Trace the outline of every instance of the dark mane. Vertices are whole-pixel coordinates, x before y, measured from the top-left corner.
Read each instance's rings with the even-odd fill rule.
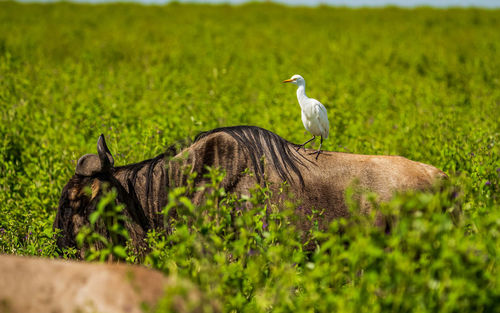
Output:
[[[144,214],[144,212],[154,212],[158,213],[162,209],[161,205],[155,204],[152,198],[154,180],[153,173],[156,167],[161,160],[168,158],[168,153],[163,153],[153,158],[145,160],[137,163],[121,166],[114,169],[117,172],[124,171],[126,174],[126,187],[123,191],[127,193],[133,204],[137,208],[134,212],[130,212],[135,221],[145,229],[149,229],[152,225],[149,225],[147,217]],[[166,167],[162,177],[163,181],[158,185],[165,187],[158,190],[166,198],[167,194],[168,180],[168,170]],[[137,181],[139,172],[146,167],[144,192],[142,197],[138,193],[142,194]],[[142,198],[145,206],[141,205],[140,198]],[[116,181],[116,185],[120,185],[120,183]],[[160,220],[159,214],[157,217],[158,221]],[[108,178],[112,180],[112,176]]]
[[[178,139],[172,144],[162,153],[153,158],[149,159],[136,163],[126,165],[122,166],[118,166],[114,168],[115,172],[123,171],[127,171],[127,184],[130,185],[130,184],[135,185],[137,180],[137,175],[141,169],[142,169],[146,166],[148,166],[146,178],[146,185],[145,189],[146,193],[146,198],[149,199],[151,191],[151,183],[153,180],[153,171],[156,165],[163,159],[167,162],[181,151],[192,143],[190,139]],[[168,178],[166,181],[167,185],[165,186],[168,187]],[[168,167],[164,170],[168,172]],[[149,209],[147,206],[145,209]]]
[[[297,164],[305,166],[304,162],[289,148],[296,145],[291,143],[274,133],[259,127],[253,126],[233,126],[231,127],[223,127],[200,133],[196,136],[194,142],[196,142],[212,134],[222,132],[227,134],[234,138],[247,152],[251,160],[252,164],[253,170],[259,180],[262,180],[264,176],[264,166],[260,159],[264,156],[274,166],[278,174],[283,181],[294,183],[293,173],[297,176],[302,186],[304,185],[303,178]]]

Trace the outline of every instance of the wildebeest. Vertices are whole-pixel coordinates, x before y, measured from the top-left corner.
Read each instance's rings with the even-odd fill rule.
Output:
[[[315,209],[324,210],[323,217],[320,221],[320,228],[325,228],[334,218],[349,217],[345,199],[345,190],[353,184],[362,190],[377,193],[380,201],[389,200],[395,191],[427,189],[447,175],[435,167],[398,156],[386,156],[364,155],[324,151],[317,160],[306,151],[296,151],[296,145],[267,130],[253,126],[236,126],[215,129],[198,135],[190,146],[170,158],[168,153],[161,154],[154,158],[133,164],[117,167],[102,135],[98,141],[98,154],[86,154],[77,163],[75,174],[63,189],[54,226],[62,230],[62,235],[57,242],[59,247],[75,246],[75,237],[81,227],[88,223],[88,216],[95,208],[105,183],[117,189],[118,194],[117,201],[126,205],[125,214],[131,221],[126,225],[135,246],[141,247],[146,232],[151,229],[165,227],[162,214],[158,214],[166,204],[168,189],[185,184],[187,177],[186,168],[198,174],[193,182],[196,187],[208,182],[203,174],[207,171],[206,166],[218,167],[224,170],[226,175],[221,185],[228,193],[245,194],[257,184],[268,183],[275,191],[286,181],[295,200],[300,203],[296,212],[299,217],[298,227],[305,230],[309,225],[305,216]],[[203,199],[203,191],[192,195],[193,202],[198,205]],[[385,227],[384,217],[378,217],[376,224],[381,227]],[[362,210],[369,210],[369,204],[360,199]],[[86,186],[91,188],[91,194],[84,192]],[[170,212],[173,218],[176,212]]]
[[[166,295],[173,297],[168,311],[181,312],[202,312],[204,308],[216,310],[216,305],[203,303],[207,302],[193,285],[181,279],[165,277],[162,273],[139,266],[134,266],[122,264],[101,264],[59,260],[51,260],[43,258],[8,255],[0,255],[0,312],[4,313],[65,312],[71,313],[76,312],[136,313],[145,312],[143,308],[153,309],[161,298]],[[179,290],[187,291],[184,295],[180,294]]]

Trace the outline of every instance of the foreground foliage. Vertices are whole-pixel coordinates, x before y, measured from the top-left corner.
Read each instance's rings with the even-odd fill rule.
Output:
[[[257,187],[248,201],[253,203],[251,210],[216,186],[222,174],[213,169],[211,194],[205,207],[193,207],[184,195],[188,190],[171,190],[168,210],[176,206],[190,223],[180,219],[173,234],[151,233],[148,239],[152,250],[143,261],[128,252],[127,248],[106,243],[106,250],[90,252],[88,259],[106,259],[111,255],[131,262],[143,262],[167,273],[189,278],[222,304],[225,311],[298,311],[492,312],[500,300],[498,262],[500,249],[499,158],[500,60],[500,12],[475,10],[385,9],[286,8],[274,5],[255,4],[236,7],[196,5],[141,6],[128,4],[98,5],[77,5],[65,3],[42,5],[2,2],[0,12],[0,252],[53,257],[71,257],[75,252],[56,250],[52,225],[60,191],[74,170],[76,160],[85,153],[94,152],[98,135],[105,132],[118,164],[133,163],[158,154],[172,142],[218,126],[252,124],[266,128],[293,142],[302,142],[309,136],[304,134],[294,90],[279,83],[297,72],[308,80],[308,94],[326,104],[331,124],[331,137],[324,143],[324,149],[367,154],[396,154],[440,167],[450,175],[450,185],[437,194],[404,194],[378,207],[398,221],[389,235],[370,226],[372,216],[357,216],[355,202],[351,203],[354,219],[334,222],[328,231],[309,234],[316,251],[303,252],[301,236],[289,223],[291,212],[276,212],[266,200],[270,193],[266,186]],[[119,217],[111,204],[113,194],[107,195],[94,217]],[[441,209],[461,208],[464,216],[458,221]],[[80,237],[82,241],[95,242],[91,229]]]

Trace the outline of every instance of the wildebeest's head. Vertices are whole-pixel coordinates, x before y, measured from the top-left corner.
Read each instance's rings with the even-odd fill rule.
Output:
[[[79,231],[87,222],[84,217],[94,211],[100,195],[105,176],[110,174],[114,164],[114,160],[107,146],[103,135],[101,135],[98,141],[97,148],[98,154],[87,154],[83,156],[78,160],[74,176],[70,180],[63,189],[54,225],[54,228],[63,230],[63,236],[57,239],[57,245],[60,247],[67,247],[76,246],[75,238]]]
[[[97,149],[98,154],[87,154],[83,156],[78,160],[74,176],[69,181],[63,189],[56,217],[54,223],[54,229],[61,229],[61,236],[57,238],[57,244],[59,248],[72,247],[76,247],[76,237],[82,227],[89,224],[89,217],[91,213],[95,211],[100,199],[105,192],[114,189],[117,194],[115,202],[124,204],[126,208],[123,212],[130,222],[125,225],[132,239],[142,238],[149,225],[147,220],[138,208],[141,203],[128,191],[134,189],[130,187],[132,183],[129,179],[122,183],[117,177],[118,169],[114,167],[114,159],[107,146],[103,134],[98,138]],[[96,224],[96,230],[102,235],[109,238],[107,231],[102,225]]]

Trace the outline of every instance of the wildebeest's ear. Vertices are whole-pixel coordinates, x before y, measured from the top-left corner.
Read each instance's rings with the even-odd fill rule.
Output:
[[[97,145],[97,149],[102,168],[101,169],[102,171],[107,170],[113,167],[114,165],[114,159],[106,144],[105,139],[103,134],[101,134],[98,140]]]
[[[76,174],[86,176],[92,176],[102,171],[101,161],[99,159],[98,155],[94,154],[87,154],[83,156],[78,160],[75,172]]]

